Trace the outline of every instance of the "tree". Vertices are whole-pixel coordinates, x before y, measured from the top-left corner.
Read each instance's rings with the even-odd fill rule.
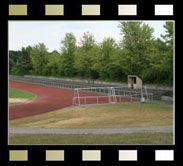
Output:
[[[139,22],[119,22],[119,24],[121,39],[120,43],[116,43],[114,39],[110,37],[104,39],[101,43],[97,43],[92,33],[87,32],[83,33],[80,43],[76,46],[76,39],[73,33],[66,33],[64,38],[61,42],[60,52],[55,51],[49,53],[44,43],[39,43],[34,46],[22,47],[21,51],[9,51],[9,70],[10,74],[22,75],[27,74],[31,74],[47,76],[75,77],[76,76],[89,79],[114,80],[121,81],[127,81],[127,75],[132,74],[137,75],[142,78],[143,82],[154,83],[164,83],[173,84],[173,38],[174,40],[173,22],[166,22],[164,26],[166,34],[160,36],[163,38],[154,39],[153,34],[153,28],[146,24],[138,21]]]
[[[9,70],[10,74],[17,75],[23,75],[20,63],[20,59],[22,52],[20,51],[14,51],[10,50],[9,53]]]
[[[62,46],[61,49],[61,58],[60,63],[61,63],[59,67],[59,73],[62,77],[63,75],[66,76],[74,76],[75,71],[74,66],[74,57],[76,49],[77,49],[76,44],[76,39],[74,35],[75,34],[70,33],[66,33],[64,40],[61,41]]]
[[[13,69],[13,66],[14,68],[16,64],[11,57],[10,59],[9,57],[9,70],[11,74],[11,70]]]
[[[174,33],[173,26],[173,22],[166,22],[164,26],[165,30],[166,30],[166,34],[161,36],[163,37],[162,38],[164,39],[168,49],[167,54],[168,55],[164,56],[164,62],[163,66],[164,70],[168,72],[169,74],[168,73],[168,78],[171,83],[173,83],[173,48],[174,50],[173,45],[174,34],[173,31]]]
[[[11,59],[15,62],[13,63],[17,63],[17,59],[19,61],[20,60],[21,52],[22,51],[16,51],[10,50],[9,53],[9,59]]]
[[[157,82],[164,82],[170,84],[174,83],[173,82],[173,22],[166,22],[164,26],[166,34],[165,35],[161,35],[163,39],[164,40],[158,39],[157,39],[155,44],[154,47],[157,51],[156,56],[151,63],[151,71],[152,71],[158,75],[156,75],[157,79]],[[147,79],[149,80],[148,77]]]
[[[47,71],[47,75],[52,76],[58,76],[58,72],[60,63],[60,59],[61,55],[55,50],[53,52],[48,55],[48,62],[46,66]]]
[[[36,45],[32,48],[30,58],[31,56],[31,61],[33,66],[33,70],[32,73],[38,75],[43,75],[43,76],[47,75],[46,70],[46,66],[48,62],[48,54],[47,49],[44,43],[40,43]]]
[[[162,37],[165,41],[168,46],[173,49],[173,39],[174,35],[173,26],[173,22],[166,22],[164,26],[166,34],[165,35],[161,35]]]
[[[114,39],[109,37],[110,38],[105,38],[102,43],[101,43],[99,47],[100,51],[98,55],[94,58],[96,59],[94,64],[93,64],[95,69],[99,74],[100,78],[105,80],[106,79],[110,79],[112,77],[112,79],[114,79],[116,78],[112,76],[115,75],[115,73],[113,73],[114,69],[115,69],[114,64],[112,58],[114,55],[117,49],[117,44],[116,44]]]
[[[95,44],[95,39],[92,33],[91,35],[89,32],[85,32],[83,35],[82,40],[81,38],[81,42],[82,48],[86,51],[90,51],[88,50],[92,49]]]
[[[162,65],[163,56],[166,51],[167,50],[166,45],[162,40],[158,38],[152,42],[152,50],[148,57],[149,57],[149,67],[145,70],[143,70],[141,76],[143,80],[143,81],[151,83],[155,83],[162,82],[160,81],[167,79],[164,77],[166,77],[165,73],[163,73],[161,69]]]
[[[98,77],[98,75],[92,67],[93,62],[94,58],[97,54],[98,50],[98,48],[95,42],[93,35],[88,32],[87,32],[85,33],[84,33],[82,38],[81,41],[81,46],[77,49],[75,57],[75,64],[74,66],[76,70],[78,75],[82,77],[89,78],[94,78]]]
[[[32,50],[32,48],[33,47],[29,46],[25,48],[23,47],[22,46],[21,53],[19,60],[20,67],[23,74],[29,74],[32,69],[32,64],[30,55]]]
[[[162,41],[159,37],[158,39],[154,41],[153,45],[152,45],[154,50],[151,55],[150,58],[150,66],[147,70],[143,71],[143,78],[149,82],[156,82],[160,83],[173,84],[173,23],[171,22],[166,22],[164,26],[166,33],[165,35],[161,35],[161,36],[163,39]]]
[[[151,51],[152,47],[151,47],[153,39],[153,34],[152,36],[153,30],[154,29],[150,27],[146,24],[141,22],[120,22],[119,26],[122,37],[121,43],[120,45],[123,50],[124,54],[123,58],[121,62],[123,72],[127,75],[132,74],[139,75],[139,77],[143,70],[147,69],[149,67],[148,56],[148,55]]]

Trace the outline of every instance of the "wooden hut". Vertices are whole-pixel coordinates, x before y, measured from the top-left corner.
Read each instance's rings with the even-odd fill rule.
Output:
[[[142,86],[143,81],[142,83],[142,81],[138,76],[134,75],[128,75],[128,87],[133,89],[134,87],[134,89],[139,88],[143,87]]]

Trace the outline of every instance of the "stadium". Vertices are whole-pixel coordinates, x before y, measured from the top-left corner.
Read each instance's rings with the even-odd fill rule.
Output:
[[[15,22],[9,22],[9,115],[9,145],[39,145],[64,144],[68,145],[89,144],[101,145],[102,144],[119,144],[124,145],[133,144],[174,144],[174,95],[173,46],[173,22],[169,21],[97,21],[86,22],[84,21],[36,22],[32,21],[28,22]]]

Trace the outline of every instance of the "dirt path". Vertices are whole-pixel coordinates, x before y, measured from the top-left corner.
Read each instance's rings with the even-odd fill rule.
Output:
[[[19,105],[11,106],[10,105],[9,112],[9,120],[13,120],[26,117],[40,114],[48,112],[53,111],[66,107],[73,105],[72,101],[74,96],[74,91],[72,90],[47,86],[40,85],[14,81],[9,81],[9,86],[12,88],[23,90],[34,93],[37,97],[33,102]],[[98,94],[87,92],[80,92],[80,96],[105,96],[104,94]],[[91,98],[90,101],[86,101],[90,104],[92,104],[96,103],[96,98]],[[104,97],[102,100],[102,97],[98,103],[108,102],[108,98]],[[130,102],[130,99],[126,98],[122,98],[123,102]],[[81,100],[81,104],[82,103],[86,102],[83,100]]]

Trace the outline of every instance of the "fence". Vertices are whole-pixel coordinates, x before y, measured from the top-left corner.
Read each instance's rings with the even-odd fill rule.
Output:
[[[88,86],[84,86],[81,84],[76,84],[63,81],[65,82],[62,82],[54,80],[41,79],[35,78],[30,78],[15,76],[10,76],[10,80],[13,80],[21,82],[25,82],[35,84],[46,85],[55,87],[64,88],[70,89],[79,88],[87,87]]]
[[[38,84],[43,85],[56,87],[60,88],[73,89],[82,88],[82,91],[96,93],[94,94],[99,94],[98,96],[104,95],[103,96],[107,95],[108,97],[108,86],[105,86],[101,87],[101,85],[94,85],[97,87],[91,87],[91,85],[89,84],[83,83],[79,83],[67,81],[55,80],[43,78],[39,78],[14,76],[9,76],[9,79],[12,80],[23,82],[31,83],[34,84]],[[135,97],[139,99],[137,100],[140,100],[142,96],[141,95],[141,90],[128,90],[130,89],[126,86],[122,86],[124,87],[113,87],[115,91],[115,94],[116,96],[120,96],[124,98],[130,98],[131,95],[133,100]],[[154,96],[153,93],[146,93],[148,94],[144,95],[146,101],[147,100],[153,100]],[[102,97],[97,97],[99,98],[97,99],[96,97],[96,102],[98,99],[99,102],[97,103],[100,103],[100,100]],[[90,99],[85,99],[87,103],[87,100],[90,101],[88,100]],[[79,96],[82,99],[83,96]],[[78,96],[74,96],[74,97],[78,97]],[[103,97],[104,98],[106,98],[107,97]],[[93,96],[92,98],[94,98]],[[117,97],[119,98],[121,97]]]

